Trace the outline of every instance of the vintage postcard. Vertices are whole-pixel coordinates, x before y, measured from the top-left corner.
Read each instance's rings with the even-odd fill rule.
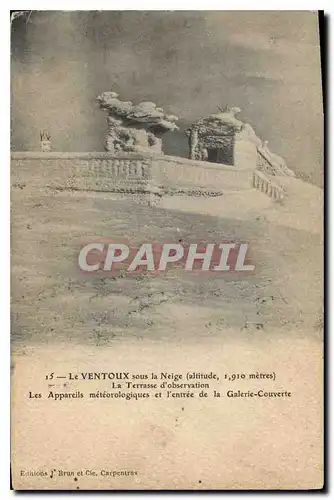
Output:
[[[319,13],[306,11],[41,11],[11,11],[11,464],[12,486],[14,490],[300,490],[323,488],[323,116]]]

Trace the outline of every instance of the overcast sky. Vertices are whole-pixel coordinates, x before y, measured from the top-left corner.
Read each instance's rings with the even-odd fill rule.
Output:
[[[89,12],[33,11],[27,24],[24,19],[15,20],[12,29],[12,148],[16,150],[39,150],[39,131],[46,128],[52,133],[54,149],[64,151],[102,151],[106,124],[104,113],[98,107],[95,97],[104,91],[113,90],[119,93],[121,99],[134,101],[149,100],[180,117],[181,132],[188,123],[218,111],[217,106],[237,106],[242,109],[241,118],[252,125],[260,137],[268,141],[272,150],[284,156],[292,169],[307,173],[320,183],[322,166],[322,111],[319,42],[316,12],[200,12]],[[187,142],[183,134],[166,135],[165,153],[187,155]]]

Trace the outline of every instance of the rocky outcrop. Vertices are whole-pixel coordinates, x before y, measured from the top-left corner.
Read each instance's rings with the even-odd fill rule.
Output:
[[[155,153],[162,154],[162,142],[161,137],[165,132],[177,130],[178,126],[174,123],[178,120],[177,116],[165,114],[163,108],[157,107],[155,103],[145,101],[136,105],[129,101],[122,101],[118,99],[118,94],[114,92],[105,92],[96,98],[101,108],[107,112],[107,117],[108,129],[105,146],[107,151],[114,153],[121,152]]]

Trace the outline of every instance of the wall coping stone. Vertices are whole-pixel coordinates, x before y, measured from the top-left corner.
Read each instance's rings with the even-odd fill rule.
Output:
[[[36,159],[40,160],[59,159],[83,159],[87,160],[92,159],[99,159],[103,160],[114,159],[120,159],[129,160],[133,159],[146,160],[150,160],[153,162],[164,162],[177,163],[183,165],[187,165],[195,167],[203,167],[215,170],[238,171],[245,171],[245,168],[241,169],[237,167],[223,164],[214,163],[175,156],[168,155],[164,155],[132,153],[123,153],[93,152],[62,152],[20,151],[15,152],[11,152],[11,159]],[[249,167],[250,172],[254,170],[254,167]]]
[[[137,153],[124,153],[119,154],[104,152],[59,152],[51,151],[53,152],[29,151],[18,151],[16,152],[11,152],[11,159],[38,159],[42,160],[55,159],[100,159],[104,160],[109,159],[125,159],[123,160],[139,159],[141,160],[146,159],[151,160],[154,155],[145,155]]]

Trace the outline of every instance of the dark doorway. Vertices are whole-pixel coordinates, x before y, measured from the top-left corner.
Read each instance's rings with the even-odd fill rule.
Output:
[[[231,144],[231,147],[227,147],[223,149],[221,148],[209,148],[207,149],[208,153],[208,160],[209,162],[225,164],[226,165],[233,165],[234,163],[233,152],[233,147]]]
[[[208,150],[208,161],[211,162],[218,163],[219,152],[219,148],[211,148],[209,149]]]

